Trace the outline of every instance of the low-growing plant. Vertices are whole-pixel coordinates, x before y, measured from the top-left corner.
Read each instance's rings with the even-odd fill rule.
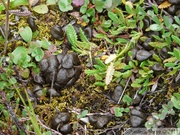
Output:
[[[179,111],[180,107],[180,94],[178,93],[174,93],[172,97],[171,96],[171,101],[168,101],[168,103],[163,105],[162,104],[162,109],[160,109],[158,113],[152,113],[151,116],[150,115],[147,119],[147,123],[146,121],[145,125],[147,129],[151,129],[152,128],[154,130],[159,127],[163,125],[163,120],[165,120],[168,116],[173,115],[175,115],[175,110],[174,108],[178,109]],[[180,120],[179,118],[176,124],[176,125],[179,129],[180,124]]]
[[[123,113],[127,113],[131,110],[128,108],[124,108],[120,107],[122,108],[116,107],[114,107],[114,113],[116,117],[122,117],[123,115]]]

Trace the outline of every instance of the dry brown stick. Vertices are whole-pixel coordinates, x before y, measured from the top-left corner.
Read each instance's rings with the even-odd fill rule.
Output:
[[[42,123],[40,119],[38,117],[37,120],[41,126],[48,130],[49,130],[54,133],[58,135],[62,135],[62,134],[55,130],[50,128],[51,127],[48,127]]]

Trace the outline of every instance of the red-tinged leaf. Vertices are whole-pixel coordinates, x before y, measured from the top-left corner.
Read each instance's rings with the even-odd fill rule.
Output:
[[[56,45],[51,45],[48,47],[48,51],[52,53],[57,51]]]
[[[75,7],[78,7],[83,5],[84,4],[84,0],[73,0],[72,2]]]

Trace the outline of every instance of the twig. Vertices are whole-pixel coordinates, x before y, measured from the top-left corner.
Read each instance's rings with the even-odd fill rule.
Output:
[[[128,78],[130,79],[128,79],[126,84],[120,97],[117,104],[119,104],[122,98],[127,87],[129,83],[131,77]]]
[[[39,118],[37,118],[37,120],[41,126],[48,130],[49,130],[58,135],[62,135],[62,134],[58,132],[53,129],[50,128],[43,124]]]
[[[33,15],[31,14],[33,13],[28,10],[23,11],[19,10],[9,10],[9,13],[12,14],[19,16],[28,16]]]

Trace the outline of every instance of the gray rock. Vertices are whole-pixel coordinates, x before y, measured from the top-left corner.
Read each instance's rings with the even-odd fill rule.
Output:
[[[118,102],[119,99],[123,91],[123,87],[120,85],[118,86],[117,86],[113,92],[112,97],[113,100],[117,102]]]
[[[151,53],[147,52],[149,51],[143,50],[139,50],[136,54],[136,59],[141,62],[147,59],[151,56]]]

